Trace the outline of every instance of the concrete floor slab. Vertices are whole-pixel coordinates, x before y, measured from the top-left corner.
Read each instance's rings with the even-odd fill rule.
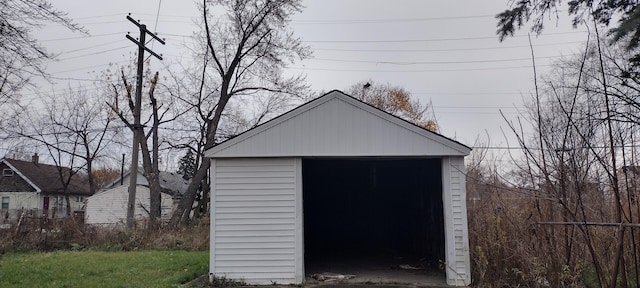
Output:
[[[447,287],[445,276],[444,272],[439,270],[428,267],[424,269],[414,270],[410,270],[400,269],[400,265],[407,264],[414,266],[420,266],[413,263],[404,263],[402,259],[370,259],[368,260],[347,260],[316,263],[309,263],[305,266],[306,282],[309,287],[320,286],[325,288],[336,287],[368,287],[366,286],[357,286],[357,284],[363,284],[370,285],[377,284],[384,285],[401,284],[406,285],[401,287]],[[325,281],[319,281],[313,278],[312,275],[327,272],[346,275],[355,275],[355,277],[347,280]],[[374,286],[377,287],[397,287],[395,286]]]

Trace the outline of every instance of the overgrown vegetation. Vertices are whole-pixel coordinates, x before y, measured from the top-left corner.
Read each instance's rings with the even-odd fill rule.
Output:
[[[122,228],[110,228],[78,224],[72,218],[55,221],[46,221],[42,219],[34,219],[19,228],[7,229],[0,229],[0,254],[11,252],[19,252],[67,250],[118,251],[153,250],[172,250],[207,251],[209,246],[209,226],[208,219],[203,219],[191,225],[173,228],[167,227],[155,230],[141,229],[126,230]]]
[[[640,82],[638,77],[630,72],[627,61],[633,52],[618,48],[623,46],[603,46],[609,41],[597,33],[587,44],[582,55],[557,63],[553,73],[541,77],[530,100],[527,111],[516,120],[507,119],[509,127],[517,139],[522,153],[508,160],[514,165],[510,173],[498,172],[495,167],[488,167],[482,156],[478,156],[468,168],[470,233],[475,281],[478,286],[489,287],[521,286],[530,287],[637,287],[640,282],[640,257],[637,243],[640,236],[640,203],[638,191],[640,176],[637,143],[640,108]],[[532,133],[525,132],[524,123],[531,123]]]

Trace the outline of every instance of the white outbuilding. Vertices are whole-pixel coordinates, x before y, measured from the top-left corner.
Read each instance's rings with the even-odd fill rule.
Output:
[[[112,225],[122,225],[126,223],[128,196],[128,185],[121,185],[114,188],[103,190],[87,198],[85,212],[85,224]],[[134,214],[135,220],[143,220],[148,218],[150,209],[150,191],[148,187],[138,185],[136,191],[136,200]],[[161,213],[162,217],[170,217],[173,209],[173,197],[166,193],[161,193]]]
[[[464,157],[470,154],[470,148],[458,142],[422,128],[371,106],[339,91],[335,90],[207,150],[205,156],[211,158],[211,215],[210,276],[241,280],[251,284],[300,284],[312,273],[370,263],[407,264],[420,263],[421,267],[440,267],[448,285],[465,286],[471,283],[467,219]]]

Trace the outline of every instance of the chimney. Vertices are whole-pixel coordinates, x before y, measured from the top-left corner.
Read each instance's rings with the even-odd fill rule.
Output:
[[[37,153],[35,153],[32,157],[32,161],[33,163],[38,164],[39,161],[39,157]]]

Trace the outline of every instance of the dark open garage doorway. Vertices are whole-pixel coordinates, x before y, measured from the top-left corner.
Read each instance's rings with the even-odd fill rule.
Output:
[[[445,242],[443,213],[441,160],[437,158],[304,158],[303,163],[303,195],[305,270],[308,276],[317,273],[330,272],[342,274],[354,274],[359,281],[390,282],[421,282],[420,277],[441,277],[444,284],[444,273],[438,270],[438,264],[445,259]],[[407,276],[407,280],[398,279],[396,274]]]

